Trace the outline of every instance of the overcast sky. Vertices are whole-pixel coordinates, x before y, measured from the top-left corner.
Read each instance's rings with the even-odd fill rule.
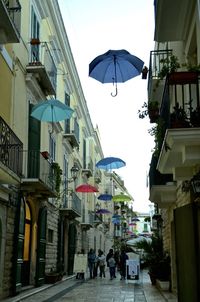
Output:
[[[150,203],[148,199],[149,195],[149,190],[147,187],[147,176],[153,148],[154,144],[153,139],[148,133],[148,129],[152,127],[148,119],[139,119],[137,113],[145,101],[147,101],[147,80],[142,80],[140,75],[124,83],[118,84],[118,93],[117,97],[112,97],[111,92],[116,92],[111,84],[103,84],[88,76],[89,63],[97,56],[104,53],[110,49],[125,49],[131,53],[144,61],[145,65],[149,66],[149,60],[150,52],[154,47],[153,37],[154,27],[154,13],[153,0],[58,0],[59,2],[71,48],[79,75],[86,100],[94,127],[98,125],[100,133],[101,143],[105,157],[110,156],[119,157],[126,162],[126,167],[121,168],[116,171],[123,179],[128,190],[134,199],[134,211],[148,211]]]

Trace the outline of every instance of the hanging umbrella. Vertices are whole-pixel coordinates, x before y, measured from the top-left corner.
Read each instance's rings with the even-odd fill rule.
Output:
[[[87,193],[91,193],[98,192],[98,189],[95,187],[89,184],[83,184],[79,186],[74,190],[77,192]]]
[[[119,194],[112,197],[112,199],[113,202],[123,202],[127,201],[127,202],[132,200],[130,196],[123,194]]]
[[[128,224],[130,225],[128,226],[136,226],[136,223],[132,222]]]
[[[117,169],[122,167],[126,165],[126,164],[122,159],[114,157],[106,157],[102,159],[96,163],[96,167],[100,169],[103,169],[109,171],[107,170]]]
[[[34,106],[31,113],[31,116],[41,121],[48,122],[52,122],[52,123],[67,119],[70,119],[74,111],[74,110],[69,107],[63,103],[58,100],[56,100],[52,99],[52,100],[43,101]]]
[[[112,200],[112,195],[108,194],[100,194],[97,199],[99,200],[108,201]]]
[[[111,214],[111,212],[109,210],[105,209],[100,209],[96,211],[96,214]]]
[[[133,78],[141,74],[143,67],[144,63],[142,60],[123,49],[119,50],[110,50],[103,54],[96,57],[89,65],[89,76],[93,78],[102,83],[113,83],[116,88],[115,94],[110,93],[113,97],[117,95],[117,83],[125,82],[132,78]]]
[[[133,221],[140,221],[140,219],[136,217],[134,217],[130,220]]]
[[[121,215],[117,214],[115,214],[111,217],[117,219],[121,218]]]

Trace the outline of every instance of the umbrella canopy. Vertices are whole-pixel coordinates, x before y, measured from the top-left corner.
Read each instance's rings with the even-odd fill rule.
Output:
[[[31,116],[41,121],[49,122],[53,122],[52,123],[67,119],[70,119],[74,111],[69,107],[58,100],[46,100],[48,101],[43,101],[34,106],[31,113]]]
[[[116,202],[120,202],[131,201],[132,200],[130,196],[123,194],[120,194],[116,195],[112,197],[112,201]]]
[[[112,195],[108,194],[100,194],[97,199],[99,200],[108,201],[112,200]]]
[[[123,49],[119,50],[110,50],[103,54],[96,57],[89,65],[89,76],[93,78],[102,83],[111,83],[115,84],[116,88],[116,92],[113,96],[117,96],[117,83],[125,82],[132,78],[133,78],[141,74],[143,67],[144,63],[142,60]]]
[[[91,193],[98,192],[98,189],[95,187],[89,184],[83,184],[79,186],[74,190],[77,192],[87,193]]]
[[[100,209],[96,211],[96,214],[111,214],[111,212],[109,210],[105,209]]]
[[[140,219],[136,217],[134,217],[130,220],[133,221],[140,221]]]
[[[103,169],[109,171],[107,170],[117,169],[125,166],[126,164],[122,159],[114,157],[106,157],[102,159],[96,163],[96,167],[100,169]]]

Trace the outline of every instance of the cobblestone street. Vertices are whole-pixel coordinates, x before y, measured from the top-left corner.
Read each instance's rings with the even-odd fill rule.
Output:
[[[90,280],[82,281],[84,282],[75,279],[65,280],[54,285],[46,288],[38,288],[34,294],[30,295],[28,293],[11,299],[4,300],[4,302],[17,302],[21,301],[26,302],[55,302],[53,301],[62,302],[68,301],[73,302],[166,302],[164,301],[177,302],[176,298],[169,292],[160,292],[156,287],[151,285],[148,274],[146,271],[140,273],[140,279],[136,281],[131,281],[131,283],[126,283],[126,281],[120,281],[120,277],[118,273],[116,280],[109,280],[108,273],[105,279],[98,278]]]

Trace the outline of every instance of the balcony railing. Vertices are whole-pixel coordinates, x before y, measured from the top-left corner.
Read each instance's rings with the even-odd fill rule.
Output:
[[[22,182],[22,188],[26,191],[33,190],[37,194],[49,195],[47,196],[49,197],[55,197],[56,195],[55,187],[56,185],[56,177],[53,166],[48,160],[44,158],[40,151],[36,150],[23,150],[23,162],[24,170]]]
[[[164,61],[172,55],[172,50],[159,50],[157,51],[151,51],[150,54],[149,70],[148,87],[148,95],[150,100],[154,100],[159,102],[159,99],[156,98],[157,94],[160,98],[160,96],[162,93],[163,85],[161,85],[165,81],[160,82],[160,84],[159,86],[158,84],[160,80],[160,76],[159,75],[163,67],[163,64],[165,64],[161,61],[165,60]]]
[[[93,226],[94,222],[94,213],[91,211],[83,211],[82,221],[81,223],[82,227],[85,227],[89,229],[89,228]]]
[[[89,177],[93,175],[94,164],[91,157],[89,156],[88,156],[84,159],[83,163],[83,167],[82,172],[86,174],[87,174],[88,178]]]
[[[39,39],[37,43],[30,42],[30,57],[28,66],[26,68],[27,72],[35,74],[38,81],[40,85],[42,90],[44,91],[45,95],[55,95],[56,93],[57,77],[57,70],[52,56],[49,48],[47,42],[40,42]],[[39,74],[39,79],[38,77]]]
[[[64,138],[68,139],[72,147],[79,147],[79,125],[76,119],[71,118],[70,120],[65,120],[65,133],[63,135]]]
[[[63,214],[64,215],[72,219],[76,217],[81,217],[81,200],[75,192],[71,192],[68,197],[67,196],[64,200],[64,203],[60,210]]]
[[[20,42],[21,19],[21,6],[19,0],[0,0],[0,30],[1,28],[0,37],[0,44],[11,43],[16,43]]]
[[[153,155],[151,160],[149,172],[149,186],[151,191],[152,186],[164,185],[168,182],[172,182],[173,180],[173,175],[171,174],[161,174],[156,168],[158,160],[158,158]]]
[[[19,177],[23,176],[22,175],[22,154],[23,144],[3,119],[4,118],[0,117],[0,163],[3,165],[1,166],[7,168],[13,172]],[[4,181],[2,176],[1,182]]]

